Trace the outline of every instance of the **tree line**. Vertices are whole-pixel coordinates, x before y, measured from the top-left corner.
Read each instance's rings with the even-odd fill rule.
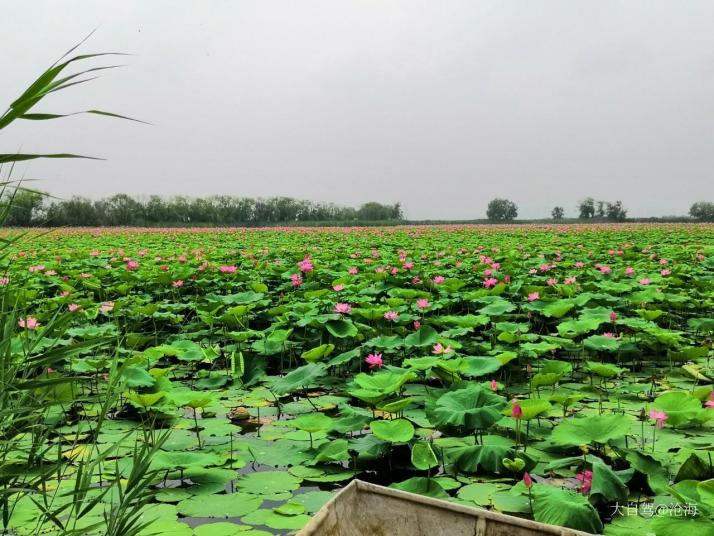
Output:
[[[283,197],[261,199],[229,196],[216,196],[201,198],[151,196],[147,198],[135,198],[123,193],[97,200],[76,196],[63,200],[51,199],[42,193],[19,188],[0,199],[0,212],[8,211],[5,225],[18,227],[41,226],[183,226],[188,225],[245,226],[321,222],[332,222],[339,224],[405,221],[400,202],[392,205],[375,202],[365,203],[357,208]],[[577,208],[577,219],[585,221],[626,221],[628,212],[621,201],[602,201],[589,197],[579,202]],[[518,206],[512,200],[497,198],[489,201],[486,216],[489,221],[506,222],[515,220],[518,215]],[[688,216],[695,221],[714,222],[714,203],[701,201],[692,204]],[[565,207],[557,206],[551,210],[551,218],[556,221],[566,219]]]
[[[228,225],[245,226],[328,221],[342,223],[373,221],[396,221],[404,219],[400,203],[391,205],[374,202],[365,203],[357,208],[340,206],[332,203],[322,203],[285,197],[259,198],[220,196],[201,198],[151,196],[145,199],[135,198],[124,193],[97,200],[76,196],[65,200],[49,199],[42,193],[18,188],[9,199],[3,202],[8,211],[6,226],[136,226]]]
[[[589,197],[579,202],[577,220],[604,221],[626,221],[628,211],[619,200],[613,202],[599,200]],[[487,208],[487,218],[491,221],[500,222],[516,220],[518,213],[518,207],[512,200],[497,198],[490,201]],[[691,205],[689,212],[689,217],[697,221],[706,222],[714,222],[714,203],[701,201]],[[555,206],[551,212],[551,219],[556,220],[563,220],[566,216],[564,206]]]

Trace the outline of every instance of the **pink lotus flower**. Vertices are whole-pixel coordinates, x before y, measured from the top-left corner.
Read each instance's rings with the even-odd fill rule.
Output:
[[[528,472],[525,472],[523,476],[523,482],[526,487],[530,489],[533,485],[533,481],[531,477]]]
[[[486,288],[490,288],[495,287],[498,283],[498,279],[494,278],[489,278],[483,281],[483,286]]]
[[[418,277],[416,276],[412,278],[411,283],[417,285],[415,284],[419,284],[421,281],[422,280]]]
[[[500,269],[501,265],[500,263],[493,262],[492,264],[491,262],[491,267],[494,271],[498,271]]]
[[[4,277],[0,277],[0,286],[5,286],[9,284],[10,278],[6,276],[2,276]]]
[[[417,300],[416,304],[417,308],[422,309],[422,310],[427,308],[431,305],[427,298],[421,298]]]
[[[598,268],[600,272],[604,274],[608,274],[611,273],[612,269],[608,266],[603,265]]]
[[[414,263],[412,262],[407,262],[403,264],[403,269],[408,270],[412,270],[410,269],[414,268]]]
[[[68,308],[69,312],[74,312],[80,309],[81,307],[80,305],[75,303],[72,303],[68,305]]]
[[[630,267],[626,267],[624,271],[624,274],[630,276],[628,275],[633,275],[635,271],[634,268]]]
[[[603,333],[603,336],[609,338],[615,338],[615,337],[614,333],[610,332],[607,332]]]
[[[300,274],[295,274],[291,275],[291,285],[295,287],[300,286],[303,282],[302,278]]]
[[[433,279],[434,284],[442,284],[445,280],[445,278],[443,276],[439,275],[437,277],[436,275]]]
[[[224,265],[220,266],[219,271],[223,273],[234,273],[237,271],[237,267],[234,265]]]
[[[352,267],[348,269],[348,273],[351,275],[355,275],[359,272],[358,268],[354,267]]]
[[[486,277],[488,277],[492,275],[493,273],[494,272],[490,269],[487,269],[483,271],[483,275]]]
[[[671,274],[671,271],[668,269],[662,269],[660,272],[661,276],[667,276]]]
[[[104,302],[100,307],[100,311],[105,314],[111,312],[114,308],[114,302],[108,301],[110,302]]]
[[[184,281],[182,280],[177,280],[172,283],[173,288],[179,288],[184,286]]]
[[[419,330],[421,326],[421,322],[419,320],[415,320],[413,323],[413,327],[415,330]]]
[[[438,343],[434,345],[432,352],[433,354],[438,355],[449,353],[453,353],[453,349],[449,346],[445,347],[440,343]]]
[[[581,261],[578,261],[574,263],[574,266],[577,268],[582,268],[586,265]]]
[[[571,277],[567,277],[564,279],[564,283],[567,285],[571,285],[576,283],[576,277],[574,276],[569,276]]]
[[[559,281],[555,278],[549,278],[546,283],[547,283],[548,286],[555,286],[558,282]]]
[[[126,270],[132,271],[138,268],[140,266],[139,265],[138,261],[133,260],[129,260],[126,264]]]
[[[337,303],[334,308],[334,312],[341,314],[347,314],[351,313],[352,309],[352,308],[349,304],[345,303]]]
[[[298,263],[298,267],[301,272],[306,273],[311,272],[315,269],[314,268],[313,264],[309,256],[304,259]]]
[[[649,285],[651,282],[649,278],[643,278],[639,280],[639,283],[642,285]]]
[[[705,406],[709,408],[714,408],[714,392],[713,390],[710,394],[710,398],[706,403],[705,401]]]
[[[540,296],[539,292],[533,292],[528,294],[527,299],[530,302],[537,300],[541,297]]]
[[[101,253],[97,250],[93,250],[90,252],[90,256],[95,257],[99,256],[100,254]]]
[[[386,320],[391,321],[395,321],[398,319],[399,315],[397,312],[393,311],[386,311],[383,316]]]
[[[513,419],[519,420],[522,418],[523,414],[522,408],[519,403],[517,399],[514,399],[513,402],[511,409],[511,415]]]
[[[663,411],[651,410],[649,413],[650,418],[654,419],[656,423],[656,428],[659,429],[663,428],[668,417],[667,413]]]
[[[370,369],[379,368],[383,367],[383,361],[382,354],[377,353],[373,354],[369,354],[365,359],[365,362],[368,364]]]
[[[490,389],[495,392],[497,392],[499,388],[498,385],[498,384],[495,379],[492,379],[490,382]]]
[[[187,262],[187,257],[183,256],[179,256],[177,260],[178,262],[183,263]]]
[[[333,290],[336,292],[340,292],[340,291],[344,290],[345,286],[342,284],[338,284],[333,286]]]
[[[614,311],[612,311],[609,316],[611,322],[615,323],[618,317],[617,313]]]
[[[580,490],[583,495],[587,495],[590,491],[592,486],[592,477],[593,475],[591,470],[586,470],[581,473],[577,474],[575,478],[581,482]]]
[[[33,317],[28,317],[26,318],[20,318],[18,321],[18,327],[23,328],[30,330],[34,330],[38,328],[41,324]]]

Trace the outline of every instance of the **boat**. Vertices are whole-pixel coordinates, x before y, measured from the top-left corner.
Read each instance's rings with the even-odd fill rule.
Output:
[[[356,479],[340,491],[320,509],[305,527],[296,534],[300,536],[593,536],[588,533],[568,528],[545,524],[480,508],[471,507],[361,481]]]

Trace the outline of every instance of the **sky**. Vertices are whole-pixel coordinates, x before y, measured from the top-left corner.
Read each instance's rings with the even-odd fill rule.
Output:
[[[0,39],[0,104],[3,109],[66,50],[96,28],[82,52],[125,51],[133,56],[103,61],[127,64],[93,81],[50,97],[33,111],[60,113],[96,108],[144,119],[149,125],[87,115],[45,122],[18,121],[0,133],[0,152],[73,152],[107,159],[32,161],[18,170],[34,187],[64,198],[75,195],[97,198],[115,193],[202,196],[221,194],[254,197],[286,196],[355,206],[370,200],[402,203],[409,219],[470,219],[483,217],[490,198],[507,197],[519,206],[519,218],[548,217],[553,206],[562,205],[574,217],[578,200],[586,197],[623,202],[632,217],[685,214],[692,202],[714,198],[714,1],[689,0],[685,3],[653,0],[433,1],[403,0],[121,0],[1,0],[4,24]]]

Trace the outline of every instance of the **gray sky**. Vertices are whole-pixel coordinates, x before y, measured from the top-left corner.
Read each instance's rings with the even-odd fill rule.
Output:
[[[0,152],[68,151],[105,157],[107,161],[47,161],[26,165],[26,176],[43,180],[35,185],[61,196],[76,194],[97,197],[121,191],[132,194],[288,196],[353,205],[369,200],[402,201],[409,218],[482,218],[489,198],[502,195],[517,202],[522,217],[543,217],[558,203],[572,216],[578,199],[588,196],[610,200],[621,199],[633,216],[683,214],[694,200],[714,198],[714,1],[563,1],[267,0],[92,0],[2,0],[3,30],[0,36],[0,104],[9,103],[60,54],[96,27],[97,32],[82,50],[133,52],[127,68],[107,73],[99,80],[47,100],[36,111],[66,112],[93,107],[142,118],[154,126],[89,116],[40,123],[27,121],[2,131]]]

